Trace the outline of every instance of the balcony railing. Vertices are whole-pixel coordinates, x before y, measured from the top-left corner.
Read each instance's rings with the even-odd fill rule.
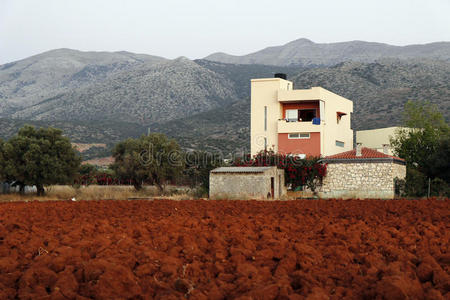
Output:
[[[284,120],[278,120],[278,133],[285,133],[306,132],[322,132],[323,128],[323,124],[318,125],[314,125],[311,121],[305,122],[287,122],[287,121],[283,119]]]

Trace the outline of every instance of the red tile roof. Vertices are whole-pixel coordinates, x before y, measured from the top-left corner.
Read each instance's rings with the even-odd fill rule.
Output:
[[[325,159],[357,159],[376,158],[391,158],[397,160],[404,161],[403,159],[393,156],[385,154],[376,150],[364,147],[363,146],[361,150],[362,154],[361,156],[356,156],[356,149],[325,157]]]

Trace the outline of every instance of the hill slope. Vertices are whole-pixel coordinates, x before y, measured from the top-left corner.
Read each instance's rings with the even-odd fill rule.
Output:
[[[14,112],[75,89],[81,88],[94,82],[102,81],[119,72],[132,69],[142,64],[151,65],[165,61],[165,59],[160,57],[122,52],[85,52],[68,49],[56,49],[18,61],[6,64],[0,66],[0,117],[8,117]]]
[[[359,130],[400,125],[402,120],[402,112],[404,104],[407,100],[429,101],[437,105],[447,120],[450,120],[450,63],[437,61],[411,61],[386,60],[373,63],[360,63],[356,62],[344,63],[337,66],[303,70],[287,79],[293,80],[295,89],[309,88],[313,86],[321,86],[354,101],[354,112],[352,116],[352,126],[353,130]],[[197,148],[219,149],[227,153],[240,149],[249,149],[249,129],[250,101],[248,97],[242,101],[221,109],[171,122],[155,125],[154,130],[161,131],[179,140],[185,148]]]
[[[137,66],[131,70],[122,71],[110,76],[104,80],[62,93],[15,112],[11,117],[17,119],[46,120],[117,120],[127,122],[136,122],[142,124],[163,120],[169,120],[194,114],[214,108],[237,99],[232,83],[224,77],[209,70],[185,58],[181,58],[171,61],[167,61],[154,65],[145,64]]]
[[[8,138],[27,122],[37,126],[53,126],[61,128],[76,143],[105,143],[109,146],[128,137],[136,137],[147,132],[148,127],[153,131],[163,132],[177,139],[185,149],[205,149],[229,153],[239,149],[249,149],[250,78],[272,77],[275,72],[287,73],[297,89],[321,86],[354,101],[353,128],[359,130],[400,124],[403,105],[407,100],[428,100],[438,105],[446,118],[450,120],[450,60],[412,59],[382,59],[375,62],[346,62],[331,66],[314,67],[230,64],[205,60],[190,61],[184,58],[169,60],[157,57],[120,52],[116,53],[92,53],[62,49],[52,51],[17,62],[0,66],[0,138]]]
[[[253,64],[276,65],[285,66],[289,65],[312,66],[328,66],[347,61],[372,62],[382,58],[391,58],[406,59],[423,58],[445,60],[450,60],[450,42],[441,42],[419,45],[395,46],[386,44],[361,41],[354,41],[335,43],[316,43],[304,38],[293,41],[281,46],[269,47],[256,52],[241,56],[235,56],[223,53],[215,53],[203,58],[206,60],[235,64]]]

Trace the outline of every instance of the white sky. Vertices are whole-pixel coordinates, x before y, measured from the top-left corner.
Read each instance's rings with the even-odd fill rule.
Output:
[[[280,45],[299,38],[307,38],[317,42],[331,42],[361,40],[401,45],[450,40],[450,0],[332,0],[328,1],[310,0],[305,1],[295,0],[229,0],[225,1],[187,0],[140,1],[136,0],[0,0],[0,64],[6,63],[56,48],[67,48],[98,51],[126,51],[156,55],[171,58],[186,56],[192,59],[201,58],[218,51],[238,55],[246,54],[269,46]]]

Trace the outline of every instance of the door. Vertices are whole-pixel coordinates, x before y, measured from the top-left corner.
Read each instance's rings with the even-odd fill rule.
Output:
[[[280,199],[282,195],[282,191],[281,180],[281,175],[278,175],[278,198]]]
[[[274,177],[271,177],[271,198],[274,199]]]

